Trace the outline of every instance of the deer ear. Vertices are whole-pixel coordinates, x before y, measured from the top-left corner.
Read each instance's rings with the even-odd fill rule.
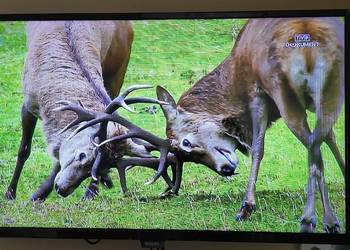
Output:
[[[225,118],[220,121],[225,129],[225,133],[233,138],[237,143],[237,149],[241,151],[243,154],[248,155],[250,150],[250,148],[249,143],[250,145],[249,133],[247,130],[246,126],[242,125],[246,123],[235,117],[230,116]]]
[[[177,108],[175,100],[173,98],[169,92],[164,88],[160,86],[157,86],[156,92],[157,90],[157,96],[158,100],[168,103],[166,104],[161,104],[161,107],[166,118],[168,122],[169,122],[175,119],[177,115]]]
[[[221,122],[227,133],[234,135],[238,135],[240,134],[241,126],[239,120],[237,118],[231,116],[223,118]]]

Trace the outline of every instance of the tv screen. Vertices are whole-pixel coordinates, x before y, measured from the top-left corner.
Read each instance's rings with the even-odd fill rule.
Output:
[[[0,192],[0,233],[4,236],[183,239],[245,241],[345,243],[349,236],[349,192],[346,150],[348,143],[347,139],[346,84],[348,69],[346,53],[346,12],[342,11],[324,12],[116,14],[80,15],[3,15],[0,24]]]

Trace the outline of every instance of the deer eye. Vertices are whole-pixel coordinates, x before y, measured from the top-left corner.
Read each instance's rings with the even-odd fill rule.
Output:
[[[79,154],[79,160],[80,162],[84,160],[86,158],[86,154],[83,152]]]
[[[185,139],[184,139],[182,143],[183,146],[187,147],[191,147],[192,146],[189,140]]]

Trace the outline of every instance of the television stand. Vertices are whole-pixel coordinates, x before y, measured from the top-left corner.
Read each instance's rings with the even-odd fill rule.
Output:
[[[158,240],[140,240],[141,246],[143,248],[147,248],[151,250],[165,250],[164,243],[164,241]]]

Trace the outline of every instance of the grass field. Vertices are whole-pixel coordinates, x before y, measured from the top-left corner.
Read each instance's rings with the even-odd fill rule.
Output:
[[[72,227],[201,229],[247,231],[299,232],[299,219],[303,212],[305,196],[304,191],[307,179],[307,152],[281,120],[276,122],[266,134],[265,153],[257,185],[257,210],[248,222],[234,222],[234,216],[240,207],[249,175],[250,159],[240,154],[239,174],[229,181],[220,177],[201,165],[186,164],[182,186],[179,196],[171,199],[159,199],[158,195],[165,187],[164,181],[159,181],[149,186],[143,185],[155,172],[142,168],[135,168],[127,173],[127,182],[131,195],[125,198],[121,193],[116,172],[112,173],[115,185],[111,190],[101,190],[99,197],[91,201],[81,201],[87,181],[67,198],[62,198],[53,192],[44,203],[33,203],[29,201],[31,195],[50,172],[51,160],[46,151],[46,146],[39,122],[34,135],[32,153],[25,165],[19,184],[16,201],[8,201],[3,197],[15,167],[17,152],[21,136],[20,109],[23,98],[21,81],[24,58],[26,53],[24,23],[0,23],[0,227],[28,226],[47,227]],[[130,62],[125,81],[124,88],[135,83],[162,84],[178,99],[183,92],[218,65],[229,53],[233,44],[232,27],[240,28],[245,20],[191,21],[172,20],[174,21],[142,21],[134,23],[135,38]],[[341,229],[345,231],[345,214],[344,181],[340,171],[329,149],[323,145],[322,149],[325,166],[325,174],[330,194],[331,203],[341,223]],[[127,117],[142,127],[165,138],[165,121],[159,107],[154,115],[147,112],[147,105],[138,105],[136,114],[122,112]],[[343,111],[334,128],[342,154],[345,155],[345,124]],[[318,220],[318,231],[322,233],[322,208],[319,196],[316,204]],[[155,97],[155,89],[141,91],[137,94]],[[313,124],[313,115],[310,115],[310,123]]]

